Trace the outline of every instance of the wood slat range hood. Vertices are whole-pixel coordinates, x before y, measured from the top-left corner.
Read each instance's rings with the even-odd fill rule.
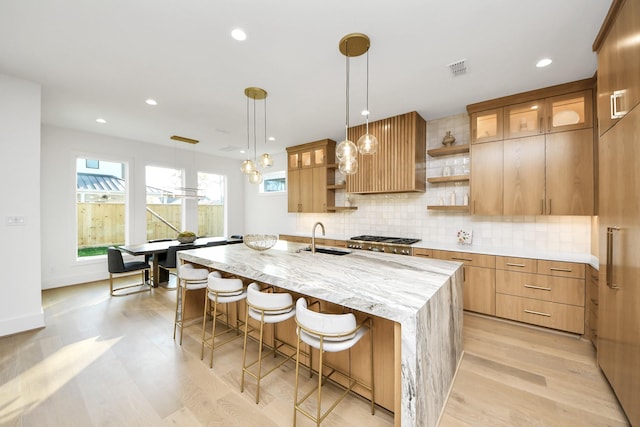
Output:
[[[408,192],[426,192],[426,121],[415,111],[369,123],[369,132],[378,138],[379,143],[377,152],[372,155],[357,155],[359,168],[357,173],[347,177],[346,191],[350,193],[363,194]],[[366,133],[365,124],[348,128],[349,140],[356,142],[360,136]]]

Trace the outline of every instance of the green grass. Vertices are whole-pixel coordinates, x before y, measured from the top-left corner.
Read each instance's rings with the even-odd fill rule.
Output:
[[[85,257],[96,256],[105,255],[107,254],[107,250],[109,246],[103,246],[101,247],[97,247],[79,248],[78,251],[78,257]]]

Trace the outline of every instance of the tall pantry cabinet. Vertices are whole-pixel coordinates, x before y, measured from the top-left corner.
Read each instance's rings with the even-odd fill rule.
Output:
[[[640,255],[640,152],[640,108],[638,104],[640,85],[640,42],[637,37],[640,32],[640,0],[615,0],[593,46],[598,53],[598,99],[599,147],[599,251],[600,272],[598,327],[598,363],[605,374],[632,425],[640,427],[640,407],[638,400],[640,393]]]

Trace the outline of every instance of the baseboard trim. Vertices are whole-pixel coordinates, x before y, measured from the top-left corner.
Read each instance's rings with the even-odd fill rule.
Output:
[[[0,320],[0,336],[4,336],[11,335],[35,329],[45,327],[44,318],[44,313],[41,307],[40,313],[35,313],[9,319]]]

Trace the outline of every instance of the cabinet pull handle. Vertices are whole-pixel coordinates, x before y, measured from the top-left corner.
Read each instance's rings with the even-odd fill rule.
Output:
[[[544,213],[544,199],[541,199],[541,209],[540,214],[543,215]]]
[[[609,288],[614,289],[619,289],[619,287],[613,283],[613,231],[620,231],[620,226],[613,226],[611,227],[607,227],[606,255],[606,284]]]
[[[551,215],[551,211],[552,209],[551,207],[552,201],[553,200],[549,199],[548,210],[547,214],[550,215]]]
[[[622,99],[626,91],[624,90],[619,90],[615,91],[610,95],[611,113],[611,119],[618,119],[623,117],[626,115],[627,111],[618,110],[618,100]]]
[[[476,200],[474,199],[473,201],[472,214],[475,214],[476,210]]]
[[[548,287],[543,287],[532,285],[524,284],[523,287],[532,289],[548,291],[551,291],[552,289]]]
[[[591,299],[591,303],[596,306],[598,306],[598,301],[593,299],[592,297]]]
[[[539,133],[544,133],[543,126],[543,119],[544,118],[540,117],[539,122]]]
[[[540,312],[535,311],[526,309],[525,308],[524,312],[530,314],[538,315],[540,316],[551,317],[551,314]]]
[[[453,257],[450,259],[460,261],[468,261],[470,262],[474,260],[472,259],[457,257]]]
[[[507,262],[506,264],[507,266],[518,267],[525,267],[525,264],[511,263]]]
[[[572,272],[572,270],[570,269],[564,268],[550,267],[551,272],[552,271],[565,272]]]

